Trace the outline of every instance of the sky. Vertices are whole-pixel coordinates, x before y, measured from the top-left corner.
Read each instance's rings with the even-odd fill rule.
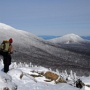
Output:
[[[0,0],[0,22],[11,26],[17,29],[19,29],[23,30],[28,31],[36,35],[63,35],[73,33],[79,35],[90,35],[90,0]]]

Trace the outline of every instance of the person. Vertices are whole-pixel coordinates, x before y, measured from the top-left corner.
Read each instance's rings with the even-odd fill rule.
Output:
[[[11,63],[11,58],[12,60],[11,55],[13,52],[13,45],[12,47],[13,39],[11,37],[8,41],[6,40],[3,41],[1,45],[0,51],[0,55],[4,56],[3,57],[4,71],[6,74],[9,70],[9,66]]]

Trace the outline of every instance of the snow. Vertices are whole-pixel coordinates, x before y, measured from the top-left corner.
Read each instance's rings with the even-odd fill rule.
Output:
[[[8,73],[4,73],[2,67],[3,69],[3,62],[4,61],[0,60],[0,71],[1,69],[0,74],[0,90],[3,90],[3,88],[8,88],[10,90],[66,90],[64,89],[71,90],[79,90],[81,89],[75,87],[73,79],[73,74],[72,70],[70,75],[68,75],[66,71],[64,72],[66,73],[60,73],[57,69],[56,72],[44,67],[38,66],[34,66],[30,64],[32,66],[26,65],[21,64],[23,63],[17,64],[14,62],[13,61],[11,65],[10,66],[10,71],[9,69]],[[45,82],[46,78],[44,76],[38,77],[34,77],[30,75],[34,74],[32,75],[37,75],[42,72],[46,73],[44,72],[46,72],[49,71],[62,75],[62,77],[66,78],[66,76],[70,76],[68,77],[70,78],[68,82],[66,83],[61,83],[55,84],[55,82],[53,81],[49,82]],[[88,77],[86,77],[84,76],[79,78],[86,84],[90,85],[90,76]],[[86,90],[90,90],[90,88],[86,86],[83,86],[83,88],[81,90]]]
[[[84,77],[79,78],[86,84],[89,85],[90,83],[90,76],[88,77],[82,76]]]
[[[61,43],[68,44],[75,43],[79,43],[85,40],[83,39],[79,36],[75,34],[71,33],[73,34],[68,34],[58,38],[55,38],[48,41],[50,41],[56,43]]]
[[[10,29],[14,29],[14,28],[10,26],[3,23],[0,23],[0,29],[7,29],[5,30]]]

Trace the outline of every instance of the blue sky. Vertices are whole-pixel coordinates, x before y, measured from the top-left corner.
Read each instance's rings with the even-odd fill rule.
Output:
[[[17,29],[25,30],[30,32],[36,35],[63,35],[71,33],[74,33],[80,35],[90,35],[90,0],[0,0],[0,22],[3,23],[7,24]]]

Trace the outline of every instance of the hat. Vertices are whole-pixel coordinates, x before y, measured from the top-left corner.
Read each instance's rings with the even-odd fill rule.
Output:
[[[10,37],[9,42],[12,43],[13,41],[12,37],[11,39]]]

